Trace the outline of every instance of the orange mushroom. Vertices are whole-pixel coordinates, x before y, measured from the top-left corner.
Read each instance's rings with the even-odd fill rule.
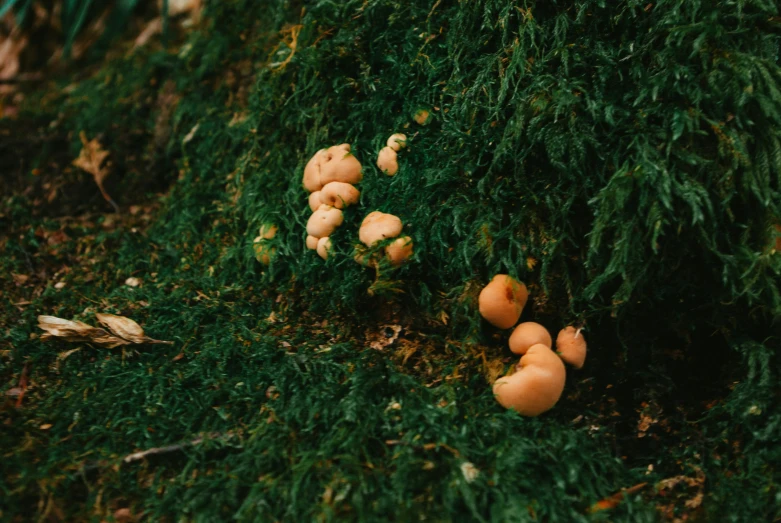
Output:
[[[342,211],[333,207],[323,204],[311,215],[307,223],[307,233],[313,237],[320,238],[328,236],[342,224],[344,219]]]
[[[493,392],[498,402],[505,408],[512,408],[520,414],[526,416],[536,416],[552,408],[559,400],[563,391],[566,379],[566,370],[560,358],[543,344],[536,344],[529,348],[518,364],[518,369],[514,374],[498,379],[493,386]]]
[[[318,240],[316,248],[318,254],[322,259],[327,260],[332,246],[331,242],[330,237],[323,237]]]
[[[355,156],[351,152],[351,148],[350,144],[341,144],[341,145],[330,147],[326,152],[320,164],[320,176],[319,180],[321,187],[335,181],[352,184],[358,184],[362,179],[362,166]]]
[[[386,255],[394,266],[399,266],[412,256],[413,252],[413,244],[412,239],[408,236],[398,238],[385,248]]]
[[[313,213],[315,211],[324,203],[321,198],[322,191],[315,191],[310,194],[308,200],[309,206]]]
[[[394,215],[383,213],[378,211],[374,211],[365,217],[359,229],[359,238],[362,243],[369,247],[382,240],[397,237],[401,232],[403,225],[400,219]]]
[[[396,152],[403,148],[406,148],[407,144],[407,138],[405,134],[399,133],[395,133],[388,138],[386,145]]]
[[[389,176],[394,176],[398,171],[399,167],[397,157],[397,152],[392,148],[386,145],[380,152],[378,156],[377,165],[383,173]]]
[[[532,322],[525,322],[518,325],[514,330],[509,339],[509,347],[513,353],[522,355],[525,354],[530,347],[537,344],[542,344],[552,349],[552,339],[550,334],[547,329],[538,323]]]
[[[556,341],[556,349],[561,359],[572,366],[577,369],[581,369],[585,362],[587,350],[587,344],[581,330],[571,326],[567,326],[559,332]]]
[[[323,204],[329,205],[338,209],[342,209],[357,202],[360,196],[360,192],[352,185],[344,182],[331,182],[324,186],[320,193],[320,198]]]
[[[521,282],[505,274],[497,274],[489,284],[484,287],[479,296],[478,301],[480,314],[491,324],[502,329],[506,329],[515,325],[520,317],[528,298],[528,292],[526,286]]]

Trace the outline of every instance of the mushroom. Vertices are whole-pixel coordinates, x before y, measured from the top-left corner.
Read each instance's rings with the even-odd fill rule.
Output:
[[[350,144],[341,144],[341,145],[330,147],[326,152],[320,165],[320,176],[319,181],[322,187],[332,182],[337,181],[352,184],[358,184],[362,179],[362,166],[355,156],[351,152],[351,148]]]
[[[411,257],[413,253],[413,244],[412,239],[408,236],[398,238],[385,248],[386,255],[394,266],[398,266],[404,263],[407,259]]]
[[[389,176],[393,176],[397,173],[399,168],[397,158],[397,152],[392,148],[386,145],[380,152],[378,157],[377,164],[381,171]]]
[[[343,215],[342,211],[333,207],[323,204],[311,215],[307,223],[306,229],[308,234],[317,238],[329,236],[333,231],[343,223]]]
[[[399,133],[395,133],[388,138],[386,145],[396,152],[403,148],[406,148],[407,144],[407,138],[405,134]]]
[[[325,149],[321,149],[312,157],[306,165],[304,171],[303,186],[310,193],[318,191],[322,188],[323,185],[320,180],[321,167],[325,159],[327,153]]]
[[[552,339],[550,334],[547,329],[538,323],[532,322],[525,322],[518,325],[514,330],[509,339],[509,347],[514,354],[524,355],[530,347],[537,344],[541,344],[551,348],[552,346]]]
[[[498,379],[493,386],[493,392],[498,402],[506,408],[512,408],[520,414],[526,416],[536,416],[552,408],[559,400],[564,388],[566,377],[566,371],[564,365],[559,357],[543,344],[537,344],[530,347],[526,353],[520,360],[517,371],[512,375]]]
[[[383,213],[378,211],[374,211],[365,217],[359,229],[359,238],[362,243],[369,247],[382,240],[389,238],[395,238],[401,233],[402,227],[402,223],[400,219],[394,215]]]
[[[267,223],[260,226],[259,233],[261,238],[266,240],[270,240],[274,238],[278,230],[277,225]]]
[[[521,282],[505,274],[497,274],[489,284],[484,287],[479,296],[478,301],[480,314],[490,323],[498,328],[505,329],[512,327],[519,319],[528,298],[528,292],[526,286]]]
[[[322,191],[315,191],[310,194],[308,200],[309,206],[313,213],[315,211],[324,203],[321,198]]]
[[[330,182],[319,192],[322,203],[340,209],[342,209],[357,202],[360,196],[360,192],[351,184],[342,182]]]
[[[319,239],[319,238],[316,237],[311,235],[307,235],[306,240],[306,245],[307,249],[314,250],[316,250]]]
[[[581,369],[585,362],[587,350],[587,344],[581,330],[571,326],[567,326],[559,332],[556,341],[556,350],[562,360],[571,365],[577,369]]]
[[[262,236],[258,236],[253,241],[253,248],[255,252],[256,260],[264,265],[269,265],[272,257],[276,254],[276,248],[263,240]]]
[[[331,249],[332,245],[331,241],[329,237],[323,237],[318,240],[316,248],[317,253],[322,259],[327,260]]]
[[[414,113],[413,118],[419,125],[425,125],[429,122],[430,116],[430,112],[426,109],[421,108]]]

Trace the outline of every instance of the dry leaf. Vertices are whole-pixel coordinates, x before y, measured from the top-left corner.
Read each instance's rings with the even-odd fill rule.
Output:
[[[111,334],[103,329],[93,327],[83,322],[67,320],[52,316],[41,315],[37,317],[39,322],[38,327],[47,332],[40,337],[43,342],[56,337],[72,342],[87,342],[111,348],[115,348],[121,346],[130,344],[130,342]]]
[[[402,329],[401,325],[386,325],[381,328],[381,333],[377,333],[378,340],[370,343],[371,348],[378,350],[382,350],[386,347],[394,343],[398,338]]]
[[[86,134],[82,131],[80,137],[83,146],[77,159],[72,162],[74,166],[78,167],[93,175],[95,181],[105,200],[111,204],[117,213],[119,212],[118,206],[108,194],[103,186],[103,182],[109,173],[108,169],[101,167],[109,153],[103,149],[97,138],[90,141],[87,140]]]
[[[157,340],[145,336],[143,328],[137,323],[131,319],[121,316],[102,313],[97,313],[96,318],[101,324],[107,328],[114,334],[127,341],[137,344],[147,343],[152,344],[173,344],[173,342]]]

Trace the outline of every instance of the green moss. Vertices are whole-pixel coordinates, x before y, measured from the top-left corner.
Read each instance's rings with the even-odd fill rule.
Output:
[[[770,249],[781,200],[781,77],[777,5],[767,2],[506,1],[403,3],[379,0],[290,5],[236,1],[207,6],[203,25],[179,49],[138,51],[65,90],[53,86],[31,98],[21,118],[50,148],[14,151],[21,178],[4,197],[0,284],[11,290],[1,299],[6,352],[0,373],[10,389],[26,365],[34,385],[18,410],[9,403],[0,414],[8,423],[0,441],[4,449],[3,518],[57,509],[69,518],[97,518],[127,504],[151,519],[242,520],[411,518],[420,513],[480,520],[653,520],[653,506],[671,502],[680,513],[694,491],[633,494],[613,512],[587,514],[587,507],[624,487],[702,470],[708,479],[704,515],[756,520],[777,517],[778,333],[780,256]],[[525,316],[556,330],[568,323],[584,323],[591,351],[585,374],[570,376],[567,398],[550,414],[531,421],[498,410],[475,354],[510,358],[475,311],[478,288],[500,271],[525,280],[533,294]],[[336,254],[325,262],[303,246],[309,208],[301,182],[304,163],[321,147],[348,142],[364,167],[361,203],[345,211],[345,223],[332,237]],[[88,319],[94,311],[126,313],[144,325],[151,336],[177,342],[124,355],[85,347],[63,360],[56,357],[71,347],[29,339],[39,312]],[[416,246],[414,261],[398,269],[365,270],[351,259],[359,224],[374,209],[399,215]],[[56,208],[73,215],[104,205],[87,175],[66,168],[79,151],[78,131],[101,139],[113,163],[108,189],[125,214],[114,226],[101,217],[65,222],[66,242],[53,244],[46,234],[64,228]],[[420,351],[410,361],[368,348],[364,330],[402,320]],[[209,432],[231,435],[138,464],[120,464],[121,457],[136,450],[184,442]],[[409,136],[396,177],[383,176],[375,166],[376,154],[394,131]],[[48,207],[34,201],[44,182],[31,171],[46,165],[81,196],[62,194]],[[276,223],[275,258],[267,269],[255,262],[252,241],[262,223]],[[668,421],[649,437],[636,436],[642,402],[659,407]],[[483,472],[469,484],[459,469],[468,460]],[[132,204],[152,209],[152,225],[128,212]],[[411,118],[422,107],[432,112],[425,126]],[[31,286],[17,286],[10,274],[30,274]],[[128,276],[142,277],[142,288],[122,286]]]

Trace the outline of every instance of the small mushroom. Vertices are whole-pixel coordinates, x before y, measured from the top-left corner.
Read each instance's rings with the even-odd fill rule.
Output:
[[[306,245],[307,249],[312,250],[316,250],[319,239],[317,237],[310,235],[309,234],[306,238]]]
[[[262,239],[269,240],[273,239],[278,231],[278,227],[275,225],[266,223],[261,226],[259,230],[259,234]]]
[[[512,408],[520,414],[526,416],[536,416],[552,408],[559,400],[563,391],[566,379],[566,371],[564,365],[559,357],[543,344],[532,345],[520,360],[517,371],[512,375],[498,379],[493,386],[493,392],[498,402],[506,408]]]
[[[330,237],[323,237],[319,239],[316,247],[317,253],[322,259],[327,260],[331,249],[332,245]]]
[[[276,253],[276,248],[268,243],[260,236],[258,236],[253,241],[253,248],[255,252],[256,260],[264,265],[269,266],[271,259]]]
[[[521,355],[525,354],[530,347],[537,344],[542,344],[550,348],[552,347],[552,339],[550,334],[546,328],[539,324],[534,322],[525,322],[518,325],[514,330],[509,339],[509,347],[513,353]]]
[[[374,211],[365,217],[359,229],[359,238],[362,243],[369,247],[382,240],[389,238],[395,238],[400,234],[403,226],[401,220],[397,217],[393,215],[384,213],[378,211]]]
[[[324,204],[329,205],[338,209],[342,209],[357,202],[360,196],[360,192],[352,184],[341,182],[329,182],[320,192],[320,198]]]
[[[342,211],[333,207],[323,204],[311,215],[307,223],[306,229],[308,234],[317,238],[329,236],[338,227],[343,223],[343,215]]]
[[[408,236],[398,238],[385,248],[386,255],[394,266],[399,266],[412,256],[413,252],[413,244],[412,239]]]
[[[398,152],[401,148],[406,148],[407,144],[407,138],[405,134],[399,133],[395,133],[388,138],[386,145],[394,151]]]
[[[521,282],[505,274],[497,274],[492,280],[480,293],[478,301],[480,314],[490,323],[498,328],[505,329],[512,327],[519,319],[528,298],[528,292],[526,286]]]
[[[313,213],[315,211],[324,203],[321,198],[322,191],[315,191],[310,194],[308,200],[309,206]]]
[[[389,146],[385,146],[380,152],[378,157],[377,164],[381,171],[389,176],[393,176],[397,173],[399,168],[397,158],[397,152]]]
[[[322,188],[323,185],[320,180],[322,162],[324,162],[327,154],[325,149],[321,149],[315,153],[315,154],[306,165],[304,171],[303,186],[310,193],[318,191]]]
[[[426,109],[421,108],[414,113],[413,118],[419,125],[427,125],[429,122],[431,116],[430,112]]]
[[[330,147],[327,151],[320,165],[320,181],[321,187],[335,181],[356,185],[362,180],[362,166],[355,156],[351,152],[350,144],[341,144],[341,145]]]
[[[587,344],[585,339],[581,330],[571,326],[567,326],[559,332],[556,341],[556,350],[561,358],[563,360],[577,369],[581,369],[585,362],[587,350]]]

